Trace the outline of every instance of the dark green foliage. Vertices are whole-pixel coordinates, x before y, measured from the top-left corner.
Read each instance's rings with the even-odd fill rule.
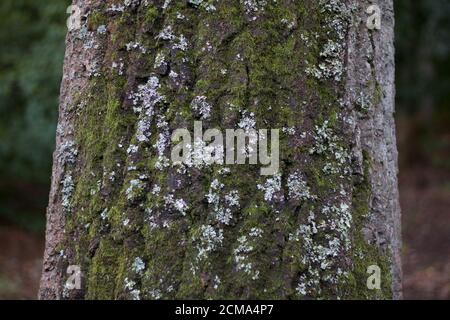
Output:
[[[45,182],[49,180],[58,106],[58,96],[63,62],[66,10],[69,1],[53,0],[42,1],[28,0],[2,0],[0,4],[0,40],[1,46],[0,57],[0,174],[3,179],[9,178],[41,182]]]
[[[436,108],[449,113],[450,92],[448,89],[450,85],[450,35],[448,31],[450,27],[450,2],[443,0],[423,1],[395,0],[396,13],[397,88],[399,110],[409,113],[420,111],[427,114],[426,108]],[[426,99],[431,97],[434,101],[427,107]]]

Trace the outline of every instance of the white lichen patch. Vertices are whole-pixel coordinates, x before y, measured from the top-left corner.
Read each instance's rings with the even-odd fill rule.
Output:
[[[155,165],[155,169],[162,170],[170,166],[170,161],[166,154],[169,149],[171,140],[170,131],[168,124],[163,115],[159,115],[157,118],[157,128],[160,130],[156,144],[153,145],[157,152],[158,157]]]
[[[242,117],[238,124],[238,127],[242,129],[248,133],[250,130],[255,129],[256,124],[255,115],[253,112],[251,113],[244,111],[242,115]]]
[[[156,300],[160,300],[162,298],[162,294],[161,290],[157,289],[153,289],[149,291],[149,295],[151,299]]]
[[[156,38],[158,39],[172,41],[170,40],[174,40],[176,38],[173,32],[172,26],[168,25],[158,34]]]
[[[170,42],[172,45],[172,49],[177,49],[182,51],[186,51],[189,47],[189,44],[187,39],[182,33],[178,36],[176,36],[171,25],[167,25],[157,36],[156,39]]]
[[[158,52],[156,56],[154,64],[154,68],[157,69],[167,64],[165,54],[161,52]]]
[[[138,146],[134,145],[130,145],[127,149],[127,154],[129,155],[136,154],[138,152],[139,148]]]
[[[328,40],[327,44],[324,45],[322,52],[320,52],[320,57],[324,60],[317,67],[313,67],[309,66],[306,70],[306,73],[312,75],[318,79],[326,78],[329,79],[333,79],[336,81],[341,81],[344,70],[344,65],[341,56],[344,50],[343,46],[339,43],[335,42],[331,40]]]
[[[282,130],[283,133],[290,136],[294,136],[296,133],[296,128],[294,127],[283,127]]]
[[[327,221],[327,225],[332,231],[336,231],[342,244],[346,250],[349,250],[351,246],[351,238],[349,233],[351,229],[352,221],[352,216],[351,212],[350,207],[346,202],[342,202],[337,206],[327,206],[322,209],[322,213],[326,216]]]
[[[328,30],[327,33],[329,37],[328,41],[324,44],[320,53],[320,62],[316,65],[311,65],[308,61],[305,72],[319,80],[324,79],[333,79],[338,82],[341,82],[344,71],[345,37],[349,23],[349,10],[343,0],[321,0],[320,5],[325,16],[325,28]]]
[[[262,237],[263,231],[262,229],[255,227],[254,227],[250,230],[249,235],[254,238]]]
[[[218,1],[216,0],[212,0],[214,1],[208,0],[189,0],[188,3],[189,3],[200,8],[202,8],[208,12],[212,12],[216,11],[216,7],[214,6],[214,2]]]
[[[262,190],[264,193],[264,200],[268,202],[271,202],[277,200],[283,200],[283,196],[279,194],[281,190],[282,185],[281,180],[281,174],[277,174],[272,177],[268,178],[264,184],[258,184],[257,187],[258,190]]]
[[[288,176],[287,184],[289,197],[289,198],[294,200],[303,201],[315,199],[318,197],[312,195],[309,187],[306,181],[301,173],[296,172]]]
[[[139,114],[139,118],[136,131],[136,140],[140,143],[148,143],[150,140],[152,123],[154,120],[156,111],[155,106],[166,99],[157,92],[160,86],[159,78],[156,76],[151,76],[145,85],[140,85],[137,91],[129,95],[129,98],[132,102],[134,107],[134,111]],[[167,121],[165,119],[164,115],[158,115],[156,118],[156,126],[159,131],[156,143],[152,146],[156,149],[158,157],[154,167],[160,170],[168,167],[170,162],[168,158],[165,154],[170,143],[170,133]],[[127,153],[132,154],[136,146],[130,146]]]
[[[132,51],[136,50],[144,54],[146,53],[146,50],[144,46],[138,42],[130,42],[125,45],[127,51]]]
[[[105,10],[107,11],[105,12],[112,13],[123,13],[125,10],[125,6],[121,5],[113,4]]]
[[[233,218],[233,210],[239,209],[239,194],[236,190],[232,191],[224,196],[222,196],[224,185],[220,183],[218,179],[214,179],[211,184],[208,194],[206,196],[208,203],[212,210],[211,214],[214,219],[220,223],[228,226]]]
[[[145,269],[145,264],[141,258],[140,257],[136,257],[134,260],[132,267],[132,271],[136,273],[137,274],[141,274]]]
[[[107,29],[105,25],[100,25],[97,29],[97,33],[101,35],[103,35],[107,33]]]
[[[172,70],[171,70],[169,74],[169,76],[172,80],[176,82],[178,77],[179,77],[179,74]]]
[[[352,217],[349,205],[343,202],[336,206],[326,206],[322,209],[321,216],[322,218],[318,221],[312,210],[307,218],[307,223],[300,226],[295,234],[290,235],[289,240],[302,243],[302,248],[301,263],[306,267],[308,271],[301,275],[299,281],[297,289],[297,293],[301,296],[320,294],[321,290],[320,282],[325,281],[334,285],[344,280],[347,274],[341,270],[337,257],[348,255],[351,249],[351,231]],[[325,234],[325,238],[321,240],[314,236],[319,232]]]
[[[253,280],[259,280],[260,271],[255,268],[254,263],[252,263],[249,256],[255,250],[253,242],[262,236],[263,230],[254,226],[247,235],[242,236],[237,239],[238,245],[234,250],[234,261],[236,266],[236,270],[243,272]]]
[[[161,187],[158,185],[154,185],[151,192],[152,194],[157,196],[158,195],[159,195],[161,191]]]
[[[200,227],[199,237],[193,237],[193,242],[198,242],[196,246],[198,253],[196,257],[197,261],[202,261],[208,258],[209,254],[214,251],[221,246],[224,239],[223,234],[223,230],[221,229],[216,230],[213,226],[209,225],[204,225]]]
[[[372,107],[372,105],[371,96],[363,91],[361,91],[357,96],[355,102],[360,111],[365,112],[369,111]]]
[[[350,164],[351,161],[349,151],[341,145],[338,137],[333,132],[329,125],[329,121],[325,121],[321,126],[315,126],[314,135],[314,146],[310,148],[309,153],[312,154],[323,155],[332,162],[327,162],[322,171],[325,173],[341,172],[348,175],[351,171]]]
[[[122,76],[124,73],[125,65],[121,58],[119,61],[120,62],[112,62],[111,68],[114,70],[116,70],[119,76]]]
[[[172,2],[172,0],[165,0],[163,6],[161,7],[165,10],[167,9]]]
[[[241,2],[244,6],[245,10],[246,10],[247,14],[253,14],[258,12],[264,10],[264,8],[267,4],[268,1],[266,0],[241,0]]]
[[[66,174],[61,182],[62,188],[61,192],[62,196],[62,206],[67,214],[68,213],[69,213],[71,209],[71,201],[73,192],[75,188],[75,187],[71,173],[66,173]]]
[[[290,30],[291,30],[297,27],[297,23],[295,19],[289,20],[291,19],[283,18],[281,21],[282,24],[286,25],[287,29]]]
[[[178,49],[182,51],[186,51],[189,47],[189,44],[186,37],[185,36],[181,34],[178,38],[177,40],[172,47],[172,49]]]
[[[131,8],[135,8],[139,6],[141,1],[139,0],[124,0],[124,6],[127,7]],[[146,2],[145,0],[144,2]]]
[[[141,194],[145,187],[145,183],[139,179],[134,179],[130,181],[129,186],[126,191],[126,195],[128,200],[132,200],[137,196]]]
[[[143,143],[148,142],[150,138],[150,130],[152,121],[154,116],[156,104],[164,100],[164,97],[158,93],[159,83],[159,78],[155,76],[151,76],[146,84],[139,86],[137,91],[129,95],[129,99],[132,101],[134,110],[137,113],[139,113],[139,118],[136,131],[136,138],[138,142]]]
[[[189,207],[184,199],[176,199],[173,194],[169,194],[165,196],[164,197],[164,203],[167,210],[175,211],[175,212],[179,213],[184,216],[185,216],[187,212],[189,209]]]
[[[200,116],[202,120],[205,120],[209,118],[211,114],[212,106],[207,102],[207,98],[204,96],[197,96],[192,100],[191,105],[191,107],[194,112],[199,116]]]
[[[78,151],[76,147],[74,142],[69,140],[61,144],[58,151],[58,161],[60,165],[67,165],[65,164],[71,165],[75,164],[78,155]]]
[[[140,290],[136,289],[136,282],[127,278],[125,278],[124,281],[124,285],[125,289],[129,292],[133,300],[140,300]]]
[[[226,195],[225,196],[225,200],[226,204],[230,207],[235,207],[239,208],[239,198],[240,200],[239,192],[236,190],[234,190],[232,191]]]
[[[218,290],[221,283],[221,281],[220,277],[216,275],[214,279],[214,283],[213,288],[216,290]]]
[[[160,86],[159,82],[159,78],[155,76],[151,76],[148,81],[145,85],[140,85],[137,92],[130,97],[133,101],[133,105],[136,106],[139,104],[147,117],[151,117],[153,114],[153,109],[155,105],[159,102],[164,100],[164,97],[159,94],[157,90]]]

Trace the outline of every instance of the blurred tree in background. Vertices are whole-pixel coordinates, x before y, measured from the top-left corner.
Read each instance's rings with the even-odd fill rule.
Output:
[[[0,172],[2,177],[8,177],[45,182],[49,179],[50,155],[52,151],[54,141],[55,121],[57,113],[59,85],[61,77],[64,47],[64,37],[66,31],[64,27],[66,2],[59,0],[42,1],[28,0],[2,0],[0,4],[0,40],[3,48],[0,52],[0,122],[0,132],[2,144],[0,150]]]
[[[398,102],[401,111],[408,112],[418,112],[431,118],[436,111],[448,113],[448,101],[450,101],[450,54],[450,2],[446,0],[421,1],[403,0],[396,0],[396,13],[397,25],[396,34],[397,63],[398,70],[397,74]]]
[[[397,90],[397,120],[400,162],[400,184],[401,204],[403,215],[403,248],[404,292],[406,298],[421,299],[450,299],[450,260],[448,254],[448,246],[450,239],[450,79],[450,0],[396,0],[396,14]]]
[[[46,194],[50,179],[51,155],[53,150],[58,104],[58,99],[64,51],[64,39],[66,31],[65,22],[68,17],[64,14],[70,1],[58,0],[37,1],[33,0],[1,0],[0,5],[0,41],[2,49],[0,51],[0,217],[22,221],[19,211],[29,211],[35,206],[47,201],[34,196],[40,193],[39,186],[42,186],[42,193]],[[12,200],[18,201],[21,205],[17,213],[17,205]]]
[[[399,119],[399,130],[404,132],[407,136],[404,148],[400,140],[400,155],[405,165],[424,165],[429,164],[443,168],[450,169],[450,132],[448,124],[450,119],[450,0],[395,0],[396,12],[397,90],[397,110],[400,114]]]

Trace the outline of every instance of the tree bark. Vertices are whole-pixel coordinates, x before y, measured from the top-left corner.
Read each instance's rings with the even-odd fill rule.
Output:
[[[388,299],[401,297],[400,236],[400,215],[397,184],[397,155],[394,118],[394,16],[392,0],[378,0],[382,15],[381,30],[369,30],[365,24],[369,16],[366,11],[373,1],[347,0],[307,0],[139,1],[86,0],[73,2],[82,10],[81,27],[69,31],[60,102],[60,112],[47,223],[47,239],[40,293],[40,299],[173,299],[177,298],[292,299]],[[192,129],[197,120],[202,120],[204,128],[232,129],[246,127],[280,129],[280,173],[273,176],[261,176],[258,165],[192,165],[181,168],[169,164],[171,133],[178,128]],[[82,288],[70,290],[67,285],[69,266],[80,266]],[[378,266],[381,271],[381,289],[370,289],[367,284],[369,266]]]

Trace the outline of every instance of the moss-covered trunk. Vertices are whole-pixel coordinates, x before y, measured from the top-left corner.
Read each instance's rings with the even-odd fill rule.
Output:
[[[373,1],[347,0],[189,0],[107,0],[74,1],[82,11],[81,26],[71,29],[68,37],[47,228],[47,242],[40,295],[42,299],[80,299],[264,298],[285,299],[326,298],[400,298],[400,218],[397,188],[397,156],[393,116],[394,94],[393,6],[391,0],[378,0],[382,16],[381,30],[369,30],[365,23],[369,17],[366,11]],[[178,128],[186,128],[192,132],[195,120],[202,120],[204,129],[264,128],[280,130],[280,172],[273,176],[262,176],[258,165],[209,165],[198,163],[174,167],[170,161],[171,133]],[[82,277],[81,289],[69,290],[67,267],[80,266]],[[367,288],[368,267],[374,265],[381,269],[381,289]]]

